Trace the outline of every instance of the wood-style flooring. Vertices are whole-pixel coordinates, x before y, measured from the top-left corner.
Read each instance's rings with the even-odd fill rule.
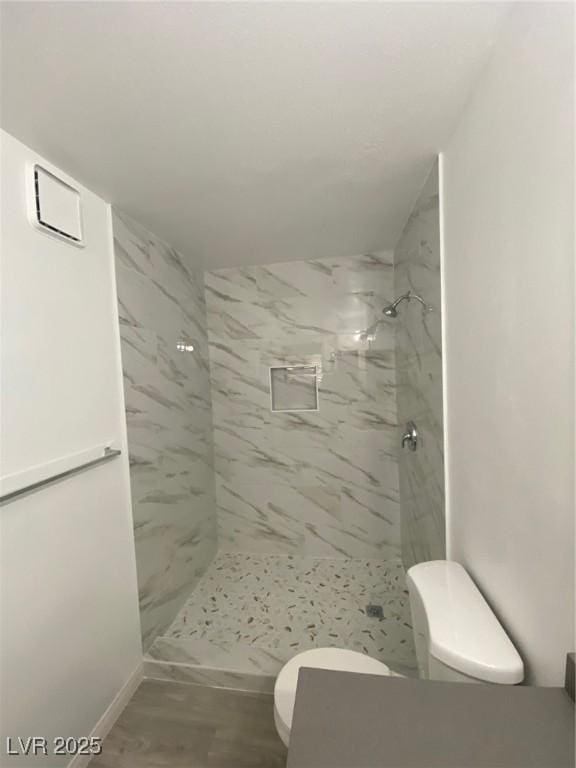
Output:
[[[268,694],[237,691],[173,682],[146,680],[139,687],[104,742],[102,754],[92,759],[89,768],[285,768],[287,751],[276,733],[273,711],[273,697]]]

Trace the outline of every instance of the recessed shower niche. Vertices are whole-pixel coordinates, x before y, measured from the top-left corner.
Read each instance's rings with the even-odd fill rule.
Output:
[[[270,388],[271,408],[272,412],[301,411],[315,411],[319,410],[318,397],[318,370],[316,366],[302,365],[298,366],[270,367]]]

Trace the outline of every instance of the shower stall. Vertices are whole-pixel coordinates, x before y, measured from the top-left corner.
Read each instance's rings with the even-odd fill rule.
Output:
[[[420,560],[444,557],[442,429],[441,324],[437,170],[434,166],[394,252],[223,269],[202,273],[153,235],[119,212],[113,217],[141,616],[147,676],[256,690],[271,690],[276,673],[291,656],[310,648],[331,646],[361,651],[406,674],[415,673],[415,660],[404,568]],[[418,429],[417,451],[402,450],[403,427],[411,420]]]

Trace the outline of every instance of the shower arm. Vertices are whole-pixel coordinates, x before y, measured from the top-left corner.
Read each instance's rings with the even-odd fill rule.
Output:
[[[400,296],[392,303],[386,306],[382,311],[385,316],[394,318],[397,317],[397,307],[401,302],[405,300],[409,302],[411,299],[415,299],[423,306],[423,313],[433,311],[432,307],[426,304],[422,297],[410,290]],[[374,334],[377,329],[384,321],[383,319],[377,319],[375,323],[363,332],[361,332],[359,338],[363,340],[367,340]]]
[[[426,311],[430,311],[431,309],[422,298],[422,297],[415,293],[409,290],[404,294],[399,297],[399,298],[395,300],[391,306],[395,309],[401,302],[405,300],[409,301],[415,299],[420,302]]]

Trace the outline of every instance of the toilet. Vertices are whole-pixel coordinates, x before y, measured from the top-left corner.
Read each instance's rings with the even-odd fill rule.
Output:
[[[277,731],[284,744],[288,747],[293,714],[299,670],[304,667],[345,671],[377,675],[390,675],[390,670],[385,664],[362,653],[354,651],[327,647],[305,651],[295,656],[284,665],[276,680],[274,691],[274,714]]]
[[[423,679],[473,683],[518,684],[524,679],[523,661],[503,628],[465,569],[458,563],[451,561],[431,561],[416,565],[408,570],[407,579],[419,675]],[[319,648],[300,653],[286,663],[277,677],[274,690],[274,712],[277,731],[285,746],[289,743],[299,670],[303,667],[335,670],[386,676],[392,674],[386,664],[356,651],[333,648]]]

